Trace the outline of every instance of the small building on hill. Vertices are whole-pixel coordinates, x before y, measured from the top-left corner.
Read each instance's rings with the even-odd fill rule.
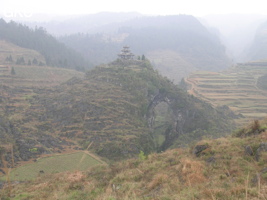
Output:
[[[119,54],[118,55],[119,58],[123,60],[132,60],[134,58],[134,54],[132,52],[131,54],[130,47],[128,46],[123,46],[123,48]]]

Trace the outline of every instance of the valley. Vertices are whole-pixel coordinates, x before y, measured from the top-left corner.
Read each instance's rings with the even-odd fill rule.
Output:
[[[35,159],[44,155],[53,156],[56,152],[63,155],[76,149],[87,150],[110,161],[117,161],[135,156],[141,151],[148,153],[167,149],[171,147],[183,146],[206,135],[217,137],[227,133],[234,127],[224,110],[215,110],[207,104],[189,96],[170,81],[155,71],[148,61],[121,61],[117,60],[110,64],[99,66],[85,74],[79,72],[65,69],[36,66],[14,66],[16,74],[12,75],[5,74],[1,78],[3,101],[1,105],[2,126],[5,131],[1,132],[2,138],[1,143],[3,147],[7,144],[11,145],[13,149],[6,152],[7,166],[11,166],[12,161],[17,166],[26,161]],[[190,120],[195,121],[193,125]],[[164,119],[165,115],[169,118]]]
[[[235,41],[238,36],[222,35],[217,30],[195,16],[182,14],[161,16],[144,15],[134,12],[130,13],[102,13],[67,19],[61,22],[30,22],[32,27],[12,21],[0,20],[0,200],[44,200],[91,199],[95,200],[182,199],[220,200],[239,199],[266,200],[267,196],[267,142],[267,101],[266,22],[256,29],[260,22],[255,22],[253,30],[244,35],[236,45],[232,43],[225,47],[223,41]],[[232,64],[236,61],[231,56],[231,45],[236,57],[243,58],[242,63]],[[205,18],[212,21],[213,16]],[[248,35],[252,41],[245,40]],[[251,39],[255,31],[254,41]]]

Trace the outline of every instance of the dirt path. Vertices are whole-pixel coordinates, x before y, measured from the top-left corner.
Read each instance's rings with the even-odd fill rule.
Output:
[[[198,96],[195,92],[195,84],[188,78],[186,78],[184,79],[187,84],[190,85],[190,89],[186,91],[189,92],[187,93],[194,95],[194,96]]]
[[[81,151],[88,155],[92,157],[98,161],[102,164],[106,165],[108,164],[99,158],[99,157],[92,153],[88,151]]]

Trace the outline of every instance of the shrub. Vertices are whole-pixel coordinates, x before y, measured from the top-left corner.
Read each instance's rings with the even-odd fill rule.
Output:
[[[141,160],[142,161],[147,159],[147,157],[143,151],[140,151],[139,156],[138,154],[139,160]]]

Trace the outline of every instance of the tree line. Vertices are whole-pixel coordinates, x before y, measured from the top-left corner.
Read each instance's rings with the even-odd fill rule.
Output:
[[[0,39],[8,41],[14,44],[24,48],[32,49],[37,51],[43,55],[45,59],[46,65],[51,66],[65,68],[74,69],[82,71],[91,67],[90,63],[84,59],[84,57],[72,49],[67,47],[62,43],[61,43],[55,38],[51,35],[47,33],[45,29],[41,27],[35,27],[35,29],[31,29],[25,25],[19,24],[13,21],[8,23],[4,20],[0,18]],[[23,63],[23,59],[17,62]]]
[[[42,66],[43,66],[46,64],[41,61],[39,61],[35,58],[31,59],[33,60],[29,59],[28,60],[27,62],[26,62],[23,56],[16,59],[16,63],[13,59],[12,55],[10,55],[6,57],[5,62],[10,64],[23,65],[27,65],[32,66],[30,65],[39,66],[37,65]]]

